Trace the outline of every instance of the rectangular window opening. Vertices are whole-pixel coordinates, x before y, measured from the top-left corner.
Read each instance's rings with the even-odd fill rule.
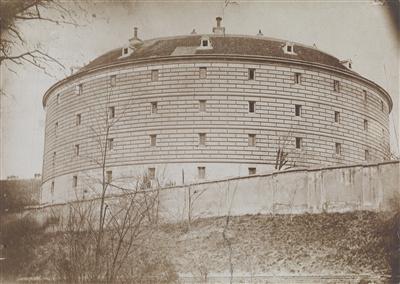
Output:
[[[106,182],[110,184],[112,181],[112,171],[110,170],[108,171],[106,171]]]
[[[256,146],[256,134],[248,134],[248,145],[251,146]]]
[[[151,80],[154,81],[158,81],[159,75],[159,74],[158,70],[152,70],[151,73]]]
[[[201,79],[205,79],[207,76],[207,68],[205,67],[200,67],[199,70],[199,78]]]
[[[157,135],[150,135],[150,146],[155,147],[156,145]]]
[[[107,148],[109,151],[113,150],[114,146],[114,139],[112,138],[108,138],[107,141]]]
[[[51,195],[55,194],[54,193],[55,182],[53,180],[51,183]]]
[[[202,45],[203,47],[207,47],[208,45],[208,40],[202,40]]]
[[[78,87],[78,95],[82,95],[83,93],[83,84],[79,84]]]
[[[156,114],[158,111],[158,106],[157,102],[152,102],[151,105],[151,114]]]
[[[336,111],[334,113],[334,121],[337,123],[341,122],[340,121],[340,112]]]
[[[254,101],[250,101],[248,102],[249,106],[249,111],[250,113],[254,113],[255,111],[256,102]]]
[[[206,134],[204,133],[199,133],[199,145],[201,146],[205,146],[206,144]]]
[[[294,80],[295,84],[301,84],[301,73],[295,73],[294,76]]]
[[[110,106],[109,108],[108,106],[108,118],[110,119],[115,118],[115,108],[114,106]]]
[[[248,71],[248,80],[255,80],[255,69],[253,68],[249,68]]]
[[[296,145],[296,149],[301,149],[302,143],[302,138],[298,137],[295,138]]]
[[[75,176],[73,176],[73,187],[76,188],[78,184],[78,178],[75,174]]]
[[[302,106],[300,105],[295,105],[295,116],[301,116],[301,112]]]
[[[199,111],[202,112],[206,112],[206,100],[200,100],[199,103]]]
[[[369,154],[369,150],[365,150],[365,161],[368,161],[370,158]]]
[[[198,167],[198,178],[200,179],[204,179],[206,175],[206,171],[205,173],[206,168],[204,167]]]
[[[380,101],[381,107],[381,111],[384,112],[384,104],[382,100]]]
[[[368,131],[368,120],[364,119],[364,130],[367,131]]]
[[[116,85],[116,75],[112,75],[111,77],[110,75],[110,85],[111,87],[115,87]]]
[[[56,160],[56,152],[53,152],[52,163],[53,166],[55,166]]]
[[[81,123],[81,114],[77,114],[76,117],[76,126],[79,126]]]
[[[341,150],[342,152],[341,145],[340,143],[339,143],[335,143],[335,151],[336,155],[341,155]]]
[[[365,90],[363,90],[363,96],[364,102],[366,102],[368,97],[367,91]]]
[[[334,80],[334,81],[333,85],[334,89],[335,92],[339,92],[340,90],[340,82],[338,80]]]
[[[79,156],[79,151],[80,149],[79,144],[75,144],[74,147],[75,156]]]
[[[249,175],[255,175],[256,173],[256,168],[254,167],[249,167],[248,170]]]
[[[148,169],[148,177],[150,180],[154,180],[155,178],[155,173],[156,169],[153,167],[149,168]]]

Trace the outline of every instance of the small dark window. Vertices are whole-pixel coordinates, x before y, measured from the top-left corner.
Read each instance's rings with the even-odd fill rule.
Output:
[[[301,110],[302,106],[300,105],[295,105],[295,116],[301,116]]]
[[[206,112],[206,100],[199,100],[199,111],[202,112]]]
[[[55,194],[54,193],[55,182],[53,180],[51,183],[51,195]]]
[[[150,180],[154,180],[155,178],[155,173],[156,169],[152,167],[153,168],[148,168],[148,177]]]
[[[128,48],[123,48],[123,53],[124,55],[128,54]]]
[[[115,118],[115,107],[113,106],[109,107],[108,108],[108,118],[110,119]]]
[[[252,167],[248,168],[248,171],[249,175],[255,175],[256,173],[256,168],[255,167]]]
[[[78,184],[78,177],[77,176],[73,176],[73,187],[76,188]]]
[[[82,95],[83,93],[83,84],[79,84],[78,87],[78,95]]]
[[[206,134],[204,133],[199,133],[199,145],[201,146],[205,146],[206,144]]]
[[[107,171],[106,174],[107,183],[109,183],[109,185],[112,181],[112,171]]]
[[[292,52],[292,47],[293,46],[289,45],[287,47],[287,52]]]
[[[297,137],[295,139],[296,145],[296,149],[301,149],[302,139],[303,138]]]
[[[156,146],[156,139],[157,135],[150,135],[150,146],[154,146],[152,147]]]
[[[75,144],[77,145],[74,145],[74,148],[75,156],[79,156],[79,151],[80,149],[79,144]]]
[[[334,113],[334,121],[337,123],[341,122],[340,121],[340,112],[336,111]]]
[[[384,104],[382,100],[380,101],[381,107],[381,111],[384,112]]]
[[[342,152],[341,145],[340,143],[339,143],[335,143],[335,151],[336,155],[341,155],[341,150]]]
[[[61,94],[57,94],[56,101],[57,104],[61,103],[60,102]]]
[[[367,131],[368,131],[368,120],[364,119],[364,130]]]
[[[254,113],[255,112],[255,108],[256,102],[254,101],[250,101],[248,102],[249,106],[249,111],[250,113]]]
[[[151,80],[154,81],[158,81],[159,74],[158,70],[152,70],[151,73]]]
[[[152,102],[151,105],[151,114],[156,114],[158,110],[158,106],[157,102]]]
[[[295,73],[294,76],[294,80],[295,84],[301,84],[301,73]]]
[[[251,146],[255,146],[256,144],[256,134],[248,134],[248,145]]]
[[[52,163],[53,166],[55,166],[56,160],[56,152],[53,152]]]
[[[206,174],[205,171],[206,170],[205,167],[198,167],[198,178],[200,179],[204,179]]]
[[[199,70],[199,78],[201,79],[205,79],[207,76],[207,68],[205,67],[200,67]]]
[[[363,98],[366,103],[367,99],[368,95],[366,90],[363,90]]]
[[[339,92],[340,90],[340,82],[338,80],[334,80],[334,81],[333,85],[334,89],[335,92]]]
[[[248,79],[251,80],[255,80],[255,69],[253,68],[249,68],[248,71]]]
[[[116,86],[116,75],[112,75],[110,78],[110,86],[112,87]]]
[[[108,138],[107,141],[107,148],[109,151],[113,149],[114,147],[114,139],[112,138]]]
[[[365,161],[368,161],[370,158],[368,149],[367,151],[366,149],[364,154],[365,156]]]
[[[208,45],[208,40],[202,40],[202,45],[203,47],[207,47]]]
[[[81,114],[77,114],[76,116],[76,120],[75,123],[76,121],[76,126],[79,126],[81,123]]]

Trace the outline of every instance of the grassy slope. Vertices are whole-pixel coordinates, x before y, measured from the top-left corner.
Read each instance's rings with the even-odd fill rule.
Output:
[[[378,214],[369,212],[357,212],[355,213],[315,214],[296,215],[292,216],[284,215],[259,215],[235,217],[231,217],[227,234],[232,243],[232,252],[234,271],[275,274],[279,275],[298,274],[362,274],[377,275],[390,274],[390,268],[388,254],[384,244],[382,228],[382,216]],[[190,273],[197,274],[201,269],[212,273],[229,271],[228,246],[221,235],[227,218],[211,218],[194,221],[189,232],[185,224],[165,225],[161,227],[161,232],[155,235],[159,247],[167,250],[171,260],[179,273]]]

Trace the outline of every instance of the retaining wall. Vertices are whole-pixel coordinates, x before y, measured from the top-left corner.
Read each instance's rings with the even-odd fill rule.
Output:
[[[341,212],[361,210],[383,211],[390,210],[395,200],[399,201],[400,191],[400,161],[392,161],[377,164],[359,165],[336,167],[329,167],[314,169],[297,169],[263,175],[259,175],[173,187],[159,189],[159,216],[166,221],[173,222],[186,220],[190,215],[192,219],[203,217],[252,214],[289,214],[335,212]],[[27,211],[45,217],[56,212],[68,212],[66,203],[31,208]],[[121,196],[107,197],[107,203],[117,205]]]

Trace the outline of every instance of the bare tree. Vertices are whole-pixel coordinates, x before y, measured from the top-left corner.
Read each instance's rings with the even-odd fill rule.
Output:
[[[207,187],[201,189],[201,186],[198,185],[193,188],[193,185],[189,185],[187,191],[188,189],[188,217],[188,224],[187,228],[190,232],[191,224],[194,220],[194,211],[195,205],[198,199],[207,191]]]
[[[230,199],[228,194],[228,210],[227,215],[225,220],[225,224],[222,232],[222,236],[228,248],[228,259],[229,263],[230,279],[230,284],[234,283],[233,282],[233,277],[234,269],[232,256],[233,254],[232,239],[228,234],[229,227],[233,202],[234,199],[236,194],[237,188],[237,182],[232,193],[231,197]],[[228,183],[227,190],[229,193],[230,189],[230,183]]]
[[[292,141],[292,133],[291,131],[286,135],[281,137],[281,135],[279,138],[275,162],[275,168],[276,170],[280,170],[284,168],[284,167],[288,168],[295,167],[295,161],[291,160],[292,159],[288,156],[290,155],[290,150],[288,150],[289,145],[291,145]]]
[[[4,63],[9,63],[19,65],[26,63],[40,69],[49,75],[46,71],[48,66],[53,64],[64,69],[64,65],[58,60],[52,56],[39,44],[33,46],[27,42],[25,36],[19,27],[22,21],[32,23],[39,22],[48,22],[56,25],[65,24],[77,26],[77,15],[74,10],[69,7],[73,3],[78,10],[83,11],[78,1],[71,1],[67,2],[59,0],[2,0],[0,3],[0,31],[1,35],[0,42],[0,65]],[[15,72],[8,64],[7,66],[8,70]]]
[[[82,159],[92,163],[98,172],[79,173],[84,180],[79,187],[74,188],[77,201],[71,203],[69,207],[68,219],[64,228],[63,240],[60,244],[60,254],[64,257],[55,261],[58,273],[61,279],[78,283],[89,281],[94,282],[104,281],[109,284],[126,278],[133,277],[127,268],[128,260],[132,258],[142,243],[150,237],[154,226],[158,221],[158,206],[159,184],[157,180],[152,180],[146,173],[133,176],[118,178],[112,177],[109,170],[109,154],[113,147],[111,138],[113,133],[113,129],[126,114],[132,101],[129,101],[117,116],[111,104],[112,91],[110,89],[104,102],[91,111],[93,115],[87,125],[92,137],[90,144],[94,150],[82,150],[75,153]],[[87,197],[84,193],[89,190],[91,194]]]

